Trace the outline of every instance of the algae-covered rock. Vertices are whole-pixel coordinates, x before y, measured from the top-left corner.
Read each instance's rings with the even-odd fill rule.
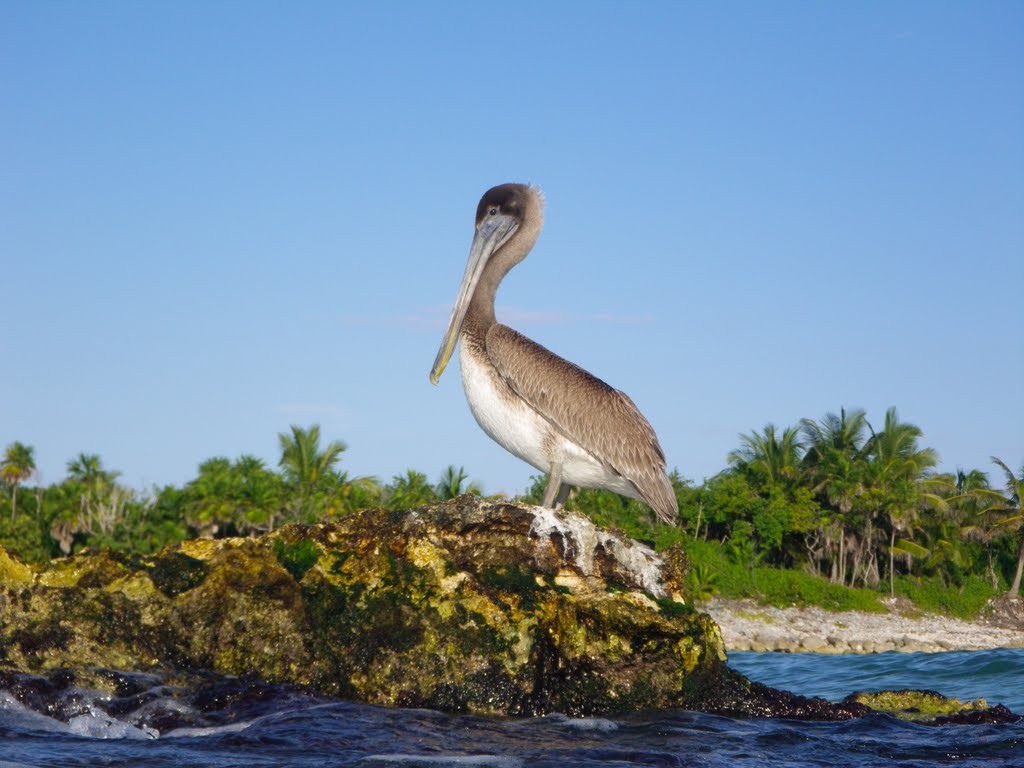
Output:
[[[287,527],[259,539],[193,540],[149,558],[134,559],[103,552],[87,552],[54,562],[36,573],[8,558],[0,560],[0,667],[39,674],[55,669],[98,667],[131,671],[163,669],[200,670],[299,684],[365,702],[490,713],[593,712],[688,705],[723,668],[725,654],[716,624],[680,600],[679,568],[668,568],[650,548],[598,528],[578,514],[466,498],[406,512],[367,510],[330,524]]]
[[[191,540],[152,557],[135,558],[103,552],[85,552],[34,570],[0,553],[0,672],[52,676],[56,670],[118,670],[122,673],[213,673],[295,684],[362,702],[494,714],[536,714],[557,711],[578,715],[650,708],[679,707],[736,715],[845,719],[871,711],[864,703],[807,699],[752,683],[728,668],[720,632],[713,621],[684,602],[685,554],[676,551],[663,559],[646,546],[600,528],[579,514],[465,498],[400,513],[368,509],[328,524],[287,527],[258,539]]]
[[[934,691],[905,689],[896,691],[886,691],[873,693],[857,692],[845,698],[843,704],[862,704],[877,712],[884,712],[902,720],[931,725],[940,725],[956,723],[989,723],[1015,721],[1020,719],[1000,704],[991,708],[986,700],[981,698],[966,702],[953,698],[948,698]]]
[[[7,584],[11,585],[24,584],[31,584],[34,579],[34,574],[31,568],[19,560],[13,557],[0,547],[0,584]]]

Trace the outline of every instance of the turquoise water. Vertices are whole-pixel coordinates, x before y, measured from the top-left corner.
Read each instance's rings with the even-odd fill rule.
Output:
[[[971,768],[1024,766],[1024,724],[931,727],[906,723],[881,715],[840,723],[812,723],[781,720],[740,720],[675,709],[601,718],[571,718],[559,715],[528,719],[484,718],[359,705],[309,695],[286,687],[248,683],[185,694],[140,676],[136,692],[116,700],[72,687],[58,692],[0,690],[0,768],[96,766],[239,768],[246,766],[524,766],[586,768],[601,766],[698,766],[710,768],[740,768],[766,766],[967,766]],[[967,699],[981,696],[1024,713],[1024,649],[974,652],[829,656],[735,653],[729,663],[752,678],[802,694],[838,699],[855,690],[925,688]]]

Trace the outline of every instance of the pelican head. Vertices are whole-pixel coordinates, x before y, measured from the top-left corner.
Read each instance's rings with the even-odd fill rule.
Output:
[[[430,382],[436,385],[453,352],[468,309],[488,264],[500,258],[491,288],[496,290],[497,284],[508,270],[528,254],[541,228],[543,216],[543,198],[536,188],[523,184],[509,183],[490,188],[481,198],[476,210],[475,231],[463,277],[447,328],[430,373]]]

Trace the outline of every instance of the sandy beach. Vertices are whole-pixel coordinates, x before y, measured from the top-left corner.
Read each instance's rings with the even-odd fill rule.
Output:
[[[915,652],[934,652],[950,650],[977,650],[1003,647],[1024,648],[1024,601],[1018,601],[989,612],[988,620],[968,621],[914,611],[898,604],[892,604],[890,613],[831,612],[818,608],[777,608],[758,605],[752,601],[712,600],[698,607],[713,617],[720,626],[727,649],[734,651],[770,651],[827,653],[876,653],[890,651]]]

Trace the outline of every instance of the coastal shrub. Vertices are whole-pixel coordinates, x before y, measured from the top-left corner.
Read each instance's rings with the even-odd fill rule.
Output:
[[[725,547],[718,541],[705,541],[689,539],[683,544],[691,564],[691,575],[699,570],[706,578],[711,580],[718,595],[724,598],[733,599],[756,596],[749,570],[744,566],[736,563],[727,552]]]
[[[754,583],[762,602],[778,607],[797,606],[815,606],[834,611],[848,611],[885,612],[886,608],[880,601],[880,594],[870,589],[857,589],[831,583],[827,580],[801,571],[769,568],[756,568],[753,574]]]
[[[701,601],[710,599],[718,592],[717,581],[717,574],[705,563],[700,563],[692,568],[688,577],[689,586],[692,595],[695,600]]]
[[[762,567],[751,569],[735,561],[727,546],[715,541],[688,540],[686,544],[687,554],[692,563],[691,582],[697,573],[713,587],[709,590],[726,599],[751,598],[763,604],[779,607],[800,606],[818,606],[828,610],[841,611],[857,610],[871,612],[885,612],[879,593],[868,589],[855,589],[831,583],[826,579],[797,570]]]
[[[51,519],[54,515],[46,513],[45,506],[40,510],[40,496],[36,488],[23,488],[18,497],[17,516],[12,518],[10,495],[0,495],[0,546],[29,563],[45,563],[51,558],[60,554],[56,541],[50,535]]]
[[[756,545],[753,537],[755,528],[745,520],[737,520],[732,523],[729,538],[725,547],[732,561],[738,565],[752,568],[756,557]]]
[[[960,587],[947,585],[937,576],[926,579],[901,575],[895,579],[895,593],[911,600],[919,610],[970,620],[977,617],[988,601],[999,593],[984,576],[977,575],[967,576]]]

